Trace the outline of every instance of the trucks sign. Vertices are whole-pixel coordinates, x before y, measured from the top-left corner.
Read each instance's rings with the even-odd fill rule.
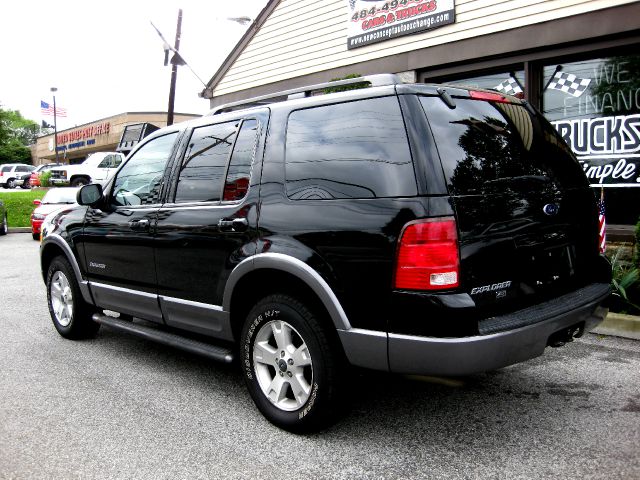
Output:
[[[352,49],[398,37],[434,29],[455,22],[455,9],[454,0],[347,0],[349,5],[348,33],[347,48]]]

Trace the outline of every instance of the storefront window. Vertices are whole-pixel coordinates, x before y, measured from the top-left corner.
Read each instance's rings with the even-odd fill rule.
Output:
[[[513,71],[484,75],[451,81],[445,82],[451,85],[456,85],[476,88],[496,90],[506,94],[513,95],[519,98],[524,98],[524,70]]]
[[[605,195],[608,223],[635,224],[640,216],[640,55],[632,55],[595,59],[569,63],[553,64],[543,67],[543,112],[576,154],[592,186],[597,189],[606,188]]]

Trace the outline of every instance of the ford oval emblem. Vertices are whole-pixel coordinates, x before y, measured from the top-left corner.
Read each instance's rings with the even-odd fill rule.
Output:
[[[548,204],[544,205],[543,210],[544,213],[549,216],[554,216],[558,214],[559,210],[559,205],[554,203],[550,203],[552,204]]]

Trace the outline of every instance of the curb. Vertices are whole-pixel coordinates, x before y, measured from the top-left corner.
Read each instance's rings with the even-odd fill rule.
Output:
[[[595,334],[622,337],[636,340],[640,340],[640,317],[636,316],[617,313],[608,313],[608,314],[604,321],[590,332]]]
[[[32,232],[31,227],[9,227],[9,231],[8,232],[9,234],[14,233],[30,233]]]

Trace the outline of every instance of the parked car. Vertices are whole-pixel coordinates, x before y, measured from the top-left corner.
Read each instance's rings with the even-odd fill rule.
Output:
[[[6,235],[8,232],[8,217],[6,208],[2,200],[0,200],[0,236]]]
[[[26,173],[24,174],[20,174],[16,177],[15,182],[15,187],[19,187],[23,189],[29,189],[31,188],[30,181],[31,173]]]
[[[31,172],[36,167],[26,164],[18,163],[16,164],[4,164],[0,165],[0,186],[5,188],[12,189],[17,186],[17,180],[21,178],[26,174]]]
[[[76,204],[77,187],[60,187],[48,190],[42,199],[36,199],[32,201],[36,207],[31,215],[31,223],[32,235],[34,240],[40,240],[41,226],[46,216],[56,211]]]
[[[47,164],[42,164],[36,167],[34,171],[31,173],[29,182],[31,187],[37,187],[41,186],[40,179],[40,174],[55,167],[64,165],[60,163],[49,163]]]
[[[559,347],[595,327],[607,313],[601,305],[610,292],[611,267],[599,252],[597,204],[579,162],[548,121],[523,100],[494,92],[436,85],[404,84],[394,75],[381,75],[316,85],[222,106],[202,118],[159,129],[137,145],[109,183],[86,185],[79,191],[77,208],[49,216],[42,229],[41,264],[51,318],[59,334],[69,339],[95,335],[102,324],[228,363],[238,358],[248,390],[258,409],[275,425],[294,432],[322,428],[344,410],[350,399],[342,388],[351,365],[404,374],[463,375],[496,369],[541,355],[547,346]],[[364,82],[370,87],[334,93],[316,94]],[[102,313],[104,309],[135,317],[133,322]]]
[[[80,164],[66,165],[51,168],[51,184],[58,186],[81,186],[90,183],[99,183],[104,185],[113,175],[125,157],[122,153],[114,152],[97,152],[90,155],[85,161]]]

